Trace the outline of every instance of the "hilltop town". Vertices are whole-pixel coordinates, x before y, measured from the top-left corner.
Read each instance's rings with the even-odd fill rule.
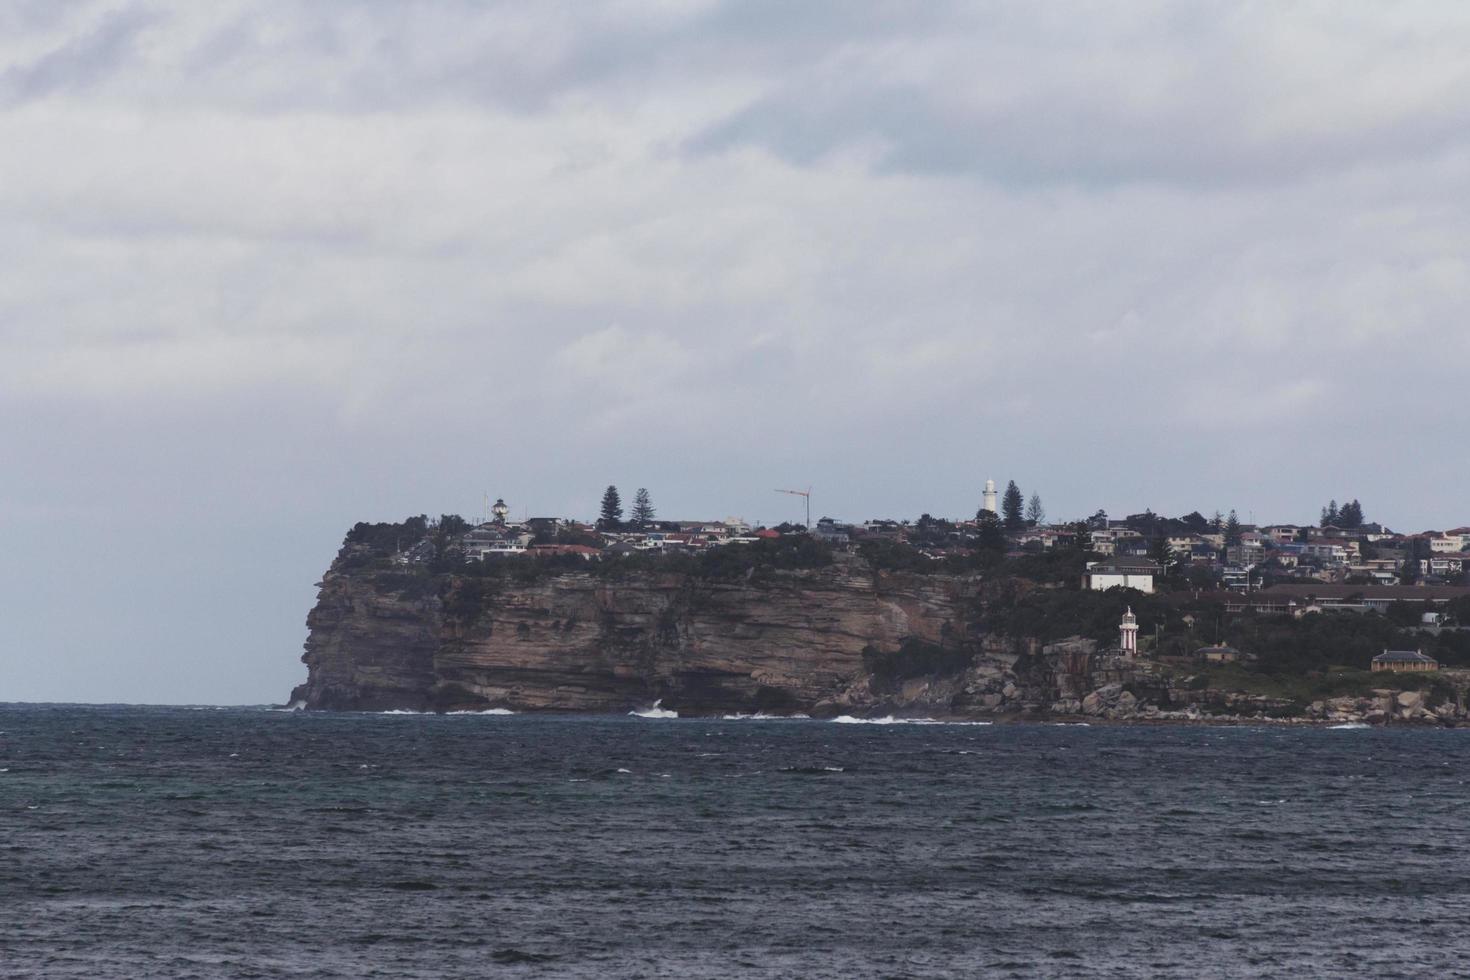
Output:
[[[597,521],[544,517],[512,521],[505,501],[498,498],[478,525],[451,514],[434,520],[424,516],[399,524],[357,524],[347,541],[381,546],[393,537],[392,559],[400,565],[571,557],[591,561],[650,556],[698,555],[719,548],[801,537],[838,552],[858,552],[886,564],[921,565],[924,561],[989,567],[1004,559],[1070,554],[1084,556],[1080,584],[1089,589],[1131,588],[1144,593],[1226,591],[1240,596],[1227,602],[1235,610],[1300,613],[1325,609],[1383,610],[1397,600],[1442,604],[1470,593],[1470,526],[1405,534],[1366,520],[1360,502],[1328,503],[1316,524],[1245,524],[1234,513],[1167,517],[1146,511],[1115,519],[1100,510],[1084,520],[1047,524],[1039,495],[1025,502],[1013,481],[1002,497],[988,480],[977,515],[967,518],[874,519],[847,523],[825,516],[814,522],[754,527],[740,519],[667,520],[658,518],[647,490],[640,489],[626,520],[616,487],[606,489]],[[1440,624],[1431,609],[1425,625]]]

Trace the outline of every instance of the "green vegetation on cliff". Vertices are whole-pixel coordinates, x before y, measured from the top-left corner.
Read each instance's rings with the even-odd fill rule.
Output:
[[[854,551],[876,574],[953,577],[973,591],[966,620],[939,645],[908,642],[899,650],[871,653],[870,673],[884,683],[960,670],[985,638],[1046,643],[1081,636],[1108,650],[1117,644],[1119,614],[1130,606],[1138,619],[1143,652],[1172,663],[1190,663],[1199,647],[1223,642],[1252,656],[1248,663],[1207,669],[1240,690],[1289,697],[1325,696],[1361,687],[1372,657],[1386,648],[1422,649],[1446,666],[1470,666],[1470,631],[1419,629],[1421,606],[1407,603],[1384,614],[1325,613],[1300,617],[1226,613],[1221,590],[1181,591],[1149,595],[1130,590],[1091,591],[1079,587],[1088,553],[1070,548],[1018,555],[987,548],[946,548],[954,529],[930,518],[918,531],[921,542],[932,540],[933,554],[904,543],[880,539],[861,542]],[[452,547],[468,526],[461,518],[446,514],[434,522],[422,514],[398,523],[356,524],[346,537],[335,569],[370,579],[378,591],[409,600],[439,598],[447,615],[464,622],[479,616],[501,590],[574,573],[612,581],[652,574],[682,576],[693,582],[769,583],[786,574],[827,568],[836,560],[830,546],[804,534],[790,534],[686,554],[646,551],[587,560],[574,554],[463,562]],[[404,548],[422,541],[432,544],[432,559],[410,564],[393,560]],[[1470,608],[1451,608],[1461,621],[1470,620]]]

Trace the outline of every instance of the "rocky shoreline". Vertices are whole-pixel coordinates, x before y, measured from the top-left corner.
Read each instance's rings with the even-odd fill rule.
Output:
[[[626,713],[655,704],[685,716],[713,717],[743,713],[917,717],[994,721],[1066,721],[1124,723],[1455,725],[1467,723],[1467,682],[1457,676],[1425,691],[1422,677],[1373,674],[1373,689],[1312,701],[1213,688],[1185,667],[1121,658],[1085,638],[1071,637],[1044,644],[1032,637],[989,634],[981,626],[985,605],[977,577],[878,571],[857,558],[827,566],[716,581],[647,570],[611,576],[575,570],[522,579],[413,574],[356,566],[346,548],[322,580],[303,657],[309,675],[290,698],[308,709]]]

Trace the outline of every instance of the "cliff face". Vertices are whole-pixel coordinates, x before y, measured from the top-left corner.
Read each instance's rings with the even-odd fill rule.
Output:
[[[984,602],[978,577],[878,572],[857,556],[842,554],[828,567],[786,571],[769,569],[729,580],[650,570],[596,575],[591,569],[492,577],[362,570],[339,558],[325,577],[308,620],[307,681],[292,692],[292,701],[308,708],[351,710],[478,710],[622,712],[655,704],[690,715],[744,712],[851,714],[1078,716],[1105,720],[1465,723],[1470,695],[1470,677],[1451,677],[1437,690],[1411,678],[1384,677],[1382,690],[1308,702],[1200,686],[1201,679],[1149,661],[1122,661],[1075,637],[1044,646],[1028,637],[983,636],[975,621]]]
[[[822,569],[771,573],[740,581],[711,581],[673,574],[633,573],[614,579],[570,571],[521,584],[479,579],[449,579],[442,595],[388,591],[369,577],[329,571],[308,621],[310,633],[304,658],[310,677],[292,696],[309,707],[364,710],[505,707],[520,710],[621,711],[663,700],[664,706],[692,713],[765,710],[810,711],[825,703],[836,706],[877,702],[882,695],[866,693],[864,651],[896,652],[907,639],[954,646],[972,642],[967,615],[975,590],[974,582],[952,577],[874,573],[863,561],[847,560]]]

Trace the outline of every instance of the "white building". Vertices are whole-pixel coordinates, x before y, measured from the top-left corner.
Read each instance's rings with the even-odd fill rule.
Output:
[[[526,532],[494,524],[488,524],[472,529],[464,534],[461,539],[461,544],[466,560],[481,560],[491,555],[519,555],[525,552],[533,536]]]
[[[1099,591],[1117,587],[1134,589],[1146,593],[1154,593],[1154,580],[1160,571],[1158,564],[1146,559],[1129,557],[1116,557],[1105,561],[1089,562],[1083,580],[1083,587]]]
[[[1312,557],[1320,559],[1328,564],[1336,565],[1345,563],[1347,559],[1347,550],[1340,544],[1315,542],[1304,544],[1303,549],[1303,554]]]

